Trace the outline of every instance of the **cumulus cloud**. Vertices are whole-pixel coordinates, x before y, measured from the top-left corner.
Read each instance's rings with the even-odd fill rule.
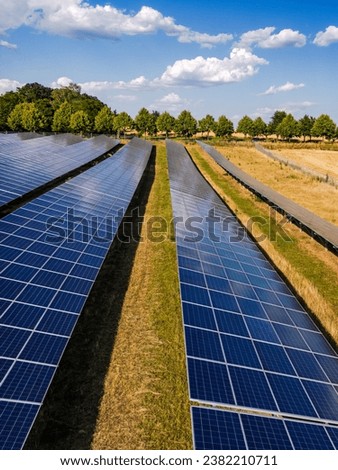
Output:
[[[290,29],[282,29],[278,34],[273,34],[276,29],[275,27],[267,27],[260,29],[249,31],[241,35],[240,40],[237,46],[249,49],[252,47],[258,47],[266,49],[279,48],[288,46],[301,47],[306,44],[306,37],[298,31]]]
[[[57,88],[66,87],[73,83],[73,80],[67,77],[63,76],[61,77],[59,77],[56,81],[52,82],[51,87],[53,88]]]
[[[286,113],[290,113],[294,114],[301,113],[309,108],[311,108],[317,104],[315,102],[307,101],[300,102],[289,102],[278,106],[274,108],[266,107],[258,108],[255,113],[253,113],[252,117],[261,117],[265,119],[270,116],[271,116],[277,111],[285,111]]]
[[[120,95],[115,95],[113,98],[116,100],[126,102],[133,102],[137,100],[137,96],[133,95],[119,94]]]
[[[117,39],[125,35],[136,35],[157,33],[161,31],[169,36],[173,36],[183,43],[197,43],[204,47],[210,48],[217,44],[223,44],[232,39],[232,35],[223,33],[214,35],[196,32],[185,26],[177,24],[174,18],[165,16],[157,10],[148,6],[142,6],[138,12],[131,14],[107,4],[94,6],[82,0],[17,0],[13,2],[7,2],[1,12],[0,25],[0,34],[11,28],[16,28],[22,25],[30,26],[41,31],[69,37],[97,37],[113,39]]]
[[[264,65],[268,63],[265,59],[258,57],[250,52],[240,48],[234,48],[231,52],[229,58],[219,59],[215,57],[205,58],[199,56],[194,59],[185,59],[176,61],[173,65],[168,66],[162,76],[154,81],[168,86],[183,85],[208,86],[242,81],[244,79],[257,73],[259,69],[259,65]]]
[[[266,60],[255,55],[248,50],[235,48],[231,51],[230,56],[223,59],[214,57],[206,58],[199,56],[193,59],[184,59],[176,61],[173,65],[169,65],[160,77],[149,79],[143,76],[138,77],[130,81],[119,81],[115,82],[109,81],[95,81],[79,83],[83,92],[92,93],[116,89],[125,90],[129,89],[142,90],[175,86],[195,86],[202,87],[219,85],[241,81],[257,73],[260,65],[269,64]],[[64,83],[66,77],[62,77],[51,85],[55,87],[57,83]],[[66,78],[70,82],[73,80]]]
[[[276,94],[282,92],[286,92],[305,87],[304,83],[296,84],[294,84],[288,81],[284,84],[280,86],[271,85],[266,91],[260,94],[261,95],[271,95]]]
[[[19,81],[7,79],[0,79],[0,95],[5,93],[9,91],[17,91],[15,90],[19,87],[21,87],[25,84],[19,82]]]
[[[181,98],[178,94],[172,92],[155,101],[154,103],[150,105],[150,108],[155,109],[161,112],[165,111],[169,112],[173,114],[177,114],[189,105],[189,100]]]
[[[327,46],[335,42],[338,42],[338,27],[334,26],[328,26],[325,31],[321,31],[317,33],[315,38],[313,42],[315,44],[318,46]]]
[[[303,111],[316,105],[316,103],[315,102],[307,101],[304,101],[300,102],[290,102],[285,104],[283,108],[280,109],[284,110],[290,113],[296,113],[302,111]]]
[[[17,47],[17,45],[15,44],[13,44],[3,40],[0,40],[0,46],[3,47],[11,49],[16,49]]]

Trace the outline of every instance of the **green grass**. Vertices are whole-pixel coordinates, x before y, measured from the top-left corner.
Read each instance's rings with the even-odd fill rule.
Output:
[[[316,287],[317,291],[333,310],[337,310],[338,303],[337,292],[337,275],[335,271],[327,266],[320,258],[315,256],[304,247],[301,237],[295,236],[290,230],[286,229],[289,238],[287,241],[283,235],[284,231],[274,218],[269,216],[268,209],[251,194],[243,194],[242,186],[227,175],[218,173],[213,169],[202,155],[201,151],[195,147],[190,147],[190,151],[193,158],[198,167],[209,177],[213,184],[221,190],[220,194],[226,202],[230,200],[236,207],[235,212],[241,212],[250,218],[257,217],[261,217],[270,221],[265,225],[260,225],[261,232],[271,241],[274,248],[292,267],[295,271]],[[335,326],[329,327],[333,322],[332,318],[327,322],[317,314],[317,310],[321,307],[310,303],[305,299],[309,309],[313,312],[333,342],[337,343],[337,334],[336,330],[337,320],[337,316],[335,316]],[[323,247],[318,247],[319,250],[325,251]]]
[[[149,291],[148,306],[152,323],[153,332],[158,339],[154,352],[148,358],[147,370],[153,371],[156,377],[152,387],[152,394],[147,394],[145,406],[152,411],[146,414],[143,422],[144,438],[148,449],[192,449],[189,396],[188,392],[180,299],[176,257],[176,246],[173,240],[173,226],[168,224],[164,242],[151,244],[149,264],[152,270],[152,285]],[[172,213],[165,145],[157,144],[156,175],[152,190],[154,196],[149,198],[147,209],[147,217],[161,215],[167,221],[172,221]]]

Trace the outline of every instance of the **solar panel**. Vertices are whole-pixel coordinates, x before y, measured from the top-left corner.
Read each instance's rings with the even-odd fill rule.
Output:
[[[9,134],[8,142],[3,136],[0,140],[0,207],[56,178],[65,174],[97,158],[110,150],[117,145],[119,141],[103,136],[98,136],[87,140],[68,134],[64,134],[27,140],[13,140],[13,135]]]
[[[32,424],[44,398],[68,341],[98,273],[147,164],[152,147],[150,143],[135,138],[112,158],[106,160],[69,181],[49,191],[0,220],[0,234],[2,238],[0,249],[1,270],[0,275],[0,449],[17,449],[22,447]]]
[[[308,423],[286,419],[233,412],[201,407],[192,407],[193,435],[195,448],[199,450],[290,450],[294,449],[303,450],[333,450],[337,449],[338,428],[316,423]]]
[[[338,356],[274,268],[197,170],[182,145],[167,140],[167,149],[173,212],[176,221],[175,229],[190,392],[191,401],[246,410],[253,410],[320,422],[338,423],[337,366]]]

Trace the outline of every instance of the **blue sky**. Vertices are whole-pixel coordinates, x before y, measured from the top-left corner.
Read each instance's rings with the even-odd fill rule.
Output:
[[[286,110],[298,118],[306,114],[316,116],[327,112],[338,124],[338,2],[334,0],[318,2],[293,1],[215,0],[203,1],[151,0],[147,1],[99,0],[0,0],[0,94],[27,83],[35,82],[54,87],[65,85],[72,81],[81,85],[82,91],[96,96],[118,112],[127,111],[133,118],[142,106],[162,112],[166,110],[176,116],[184,109],[189,109],[198,120],[208,113],[216,118],[223,113],[235,122],[246,113],[253,118],[261,116],[267,123],[276,109]]]

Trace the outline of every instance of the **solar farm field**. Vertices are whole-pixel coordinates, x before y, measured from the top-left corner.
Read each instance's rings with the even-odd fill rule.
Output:
[[[229,143],[221,146],[214,146],[219,152],[250,175],[299,204],[332,223],[338,225],[338,193],[336,188],[319,181],[309,176],[304,175],[269,158],[256,150],[252,144],[248,143],[243,143],[233,144]],[[324,161],[330,162],[331,167],[334,160],[331,151],[328,157],[324,157]],[[288,155],[289,150],[280,151],[284,155]],[[307,150],[301,151],[297,150],[293,152],[307,152]],[[337,152],[332,152],[336,157],[337,160]],[[327,171],[321,171],[325,174]]]
[[[285,228],[279,218],[273,218],[266,205],[229,177],[195,144],[185,146],[172,141],[156,142],[134,139],[120,150],[94,166],[34,197],[0,220],[1,297],[0,326],[2,338],[0,353],[0,447],[30,449],[291,449],[334,449],[338,447],[338,360],[335,347],[338,338],[336,313],[337,258],[290,223]],[[54,219],[54,236],[59,233],[68,207],[73,208],[75,238],[46,242],[43,226],[47,216]],[[286,231],[289,238],[265,236],[265,225],[254,226],[247,221],[256,216],[270,218],[270,235]],[[212,211],[228,223],[213,238],[207,226]],[[203,239],[191,239],[192,220],[201,224]],[[96,215],[94,232],[86,230],[91,226]],[[113,231],[106,230],[111,219]]]

